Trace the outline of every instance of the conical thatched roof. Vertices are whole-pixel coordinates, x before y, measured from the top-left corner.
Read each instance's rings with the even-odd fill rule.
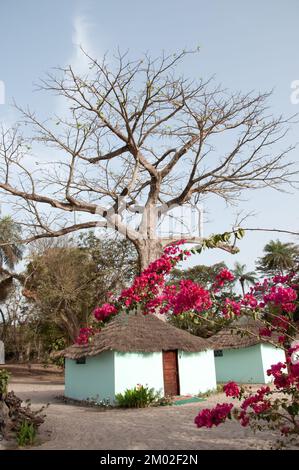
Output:
[[[64,350],[61,355],[67,358],[76,359],[87,356],[94,356],[108,350],[112,350],[122,352],[158,352],[164,350],[180,350],[188,352],[196,352],[212,348],[209,341],[195,336],[183,330],[177,328],[159,319],[151,314],[146,315],[138,314],[122,314],[117,316],[97,334],[94,336],[89,344],[84,346],[78,345],[73,345]]]
[[[223,329],[209,339],[214,350],[229,349],[237,349],[266,343],[275,342],[277,341],[277,334],[274,333],[271,337],[260,337],[259,332],[260,328],[264,328],[265,324],[260,321],[244,317],[235,322],[229,327]]]

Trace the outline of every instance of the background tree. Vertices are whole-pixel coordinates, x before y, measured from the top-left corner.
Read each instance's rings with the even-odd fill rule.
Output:
[[[60,69],[56,76],[49,75],[40,87],[55,93],[65,100],[69,113],[45,121],[29,110],[22,110],[23,117],[33,128],[33,138],[21,138],[17,128],[3,131],[0,143],[0,187],[8,202],[21,206],[28,231],[26,242],[43,237],[55,237],[80,230],[98,227],[110,227],[125,236],[134,244],[139,256],[140,268],[145,268],[149,262],[159,257],[163,247],[176,237],[159,235],[160,220],[174,207],[195,204],[206,195],[211,193],[229,202],[235,200],[243,189],[271,187],[278,188],[291,180],[296,171],[286,157],[292,147],[276,150],[276,145],[285,135],[288,121],[282,117],[272,118],[267,107],[268,94],[252,94],[230,93],[213,84],[211,80],[189,80],[178,71],[189,52],[184,51],[180,53],[153,59],[146,55],[139,60],[130,61],[125,53],[114,56],[112,65],[105,57],[102,62],[90,57],[90,74],[79,76],[71,66]],[[51,158],[43,172],[42,145],[51,147]],[[40,155],[37,171],[32,171],[33,153]],[[69,213],[82,215],[81,221],[68,218]],[[190,241],[201,242],[199,237],[185,236]],[[218,242],[219,248],[230,249],[224,242]],[[133,216],[133,222],[129,222],[129,216]]]
[[[257,276],[255,272],[251,271],[247,272],[245,263],[244,265],[238,262],[236,262],[232,271],[236,279],[237,280],[235,281],[240,283],[243,295],[245,295],[245,287],[251,285],[255,284],[257,280]]]
[[[270,274],[275,274],[279,273],[282,274],[288,271],[294,270],[298,267],[299,259],[299,247],[293,243],[284,243],[278,240],[272,240],[264,246],[264,255],[258,259],[256,264],[257,270],[263,273]]]
[[[13,270],[15,266],[22,258],[22,250],[19,243],[21,235],[20,226],[14,222],[12,218],[7,216],[0,219],[0,313],[3,325],[2,332],[3,337],[5,333],[5,316],[3,311],[1,305],[7,298],[11,289],[13,284],[14,274],[6,269]]]
[[[121,290],[128,286],[136,275],[138,271],[138,255],[136,250],[131,242],[123,238],[99,238],[91,231],[81,234],[75,239],[80,249],[87,253],[91,258],[97,267],[103,288],[99,296],[103,298],[111,291],[116,294],[119,294]]]
[[[212,317],[211,312],[204,314],[198,315],[194,313],[190,312],[186,312],[176,316],[172,315],[168,320],[170,323],[178,328],[185,330],[197,336],[204,338],[208,338],[214,335],[224,327],[228,326],[231,320],[215,316],[214,320]]]
[[[6,360],[10,360],[12,359],[17,362],[29,362],[33,355],[37,358],[38,354],[38,350],[42,351],[42,337],[39,337],[37,333],[35,313],[33,309],[27,304],[21,291],[20,285],[14,282],[4,303],[5,319],[5,323],[0,324],[0,330],[3,334],[5,342],[5,352]]]
[[[33,252],[25,274],[26,281],[24,285],[23,293],[28,300],[34,304],[39,334],[43,336],[46,344],[50,344],[56,334],[56,339],[63,338],[66,344],[74,342],[81,327],[87,324],[93,309],[97,303],[105,302],[110,291],[117,293],[129,283],[136,272],[137,262],[136,252],[128,240],[99,240],[89,233],[81,236],[79,240],[68,241],[64,246],[51,246],[40,252]]]
[[[171,273],[169,283],[172,284],[178,284],[181,280],[185,279],[189,279],[196,283],[200,284],[204,287],[210,286],[215,280],[216,276],[222,269],[227,268],[226,264],[222,261],[211,266],[203,265],[197,265],[190,268],[184,270],[175,268]]]

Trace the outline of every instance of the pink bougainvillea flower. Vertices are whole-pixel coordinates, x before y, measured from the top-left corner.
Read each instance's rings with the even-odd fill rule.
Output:
[[[181,280],[176,292],[171,291],[171,294],[167,296],[167,304],[168,308],[172,311],[174,315],[178,315],[182,313],[187,311],[194,310],[197,312],[201,312],[208,309],[212,306],[212,303],[209,292],[199,285],[190,280]]]
[[[96,329],[92,327],[84,327],[80,329],[79,334],[76,340],[76,343],[79,345],[87,345],[89,342],[91,337],[93,336],[100,331],[100,329]]]
[[[265,337],[270,337],[272,336],[272,332],[270,328],[268,327],[264,327],[259,329],[259,335]]]
[[[217,426],[225,421],[230,415],[231,411],[233,407],[233,404],[224,403],[222,404],[217,404],[215,408],[209,409],[202,409],[199,413],[195,418],[194,422],[198,428],[205,427],[210,428],[213,426]]]
[[[224,286],[225,284],[226,283],[234,281],[235,277],[228,269],[224,268],[216,275],[216,277],[213,286],[214,289],[218,289]]]
[[[106,303],[101,306],[102,307],[98,307],[93,311],[95,318],[99,321],[104,321],[104,320],[112,315],[117,313],[117,310],[115,306],[111,304]]]
[[[225,298],[223,307],[222,308],[222,312],[224,316],[228,316],[231,314],[233,314],[237,316],[240,316],[241,312],[241,308],[242,306],[240,302],[235,301],[228,298]]]
[[[244,410],[243,410],[239,413],[238,418],[240,422],[241,426],[245,427],[248,426],[250,420],[249,417]]]
[[[233,381],[231,381],[229,382],[223,386],[223,390],[228,397],[238,397],[240,393],[240,389],[238,385]]]

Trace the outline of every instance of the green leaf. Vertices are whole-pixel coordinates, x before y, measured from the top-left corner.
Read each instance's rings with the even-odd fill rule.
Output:
[[[245,230],[241,228],[238,229],[238,230],[233,233],[235,233],[235,237],[238,239],[242,239],[243,238],[245,234]]]
[[[227,232],[225,232],[222,236],[223,241],[225,242],[229,242],[231,237],[231,234]]]
[[[288,412],[290,415],[294,416],[298,415],[299,411],[299,403],[297,402],[293,402],[292,405],[291,405],[286,408]]]

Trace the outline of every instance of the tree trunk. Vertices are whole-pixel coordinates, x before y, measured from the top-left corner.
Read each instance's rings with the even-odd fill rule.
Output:
[[[26,349],[26,354],[25,352],[26,358],[26,362],[29,363],[30,363],[31,351],[31,342],[29,339]]]
[[[2,336],[3,340],[5,339],[6,335],[6,326],[7,328],[5,317],[3,312],[1,308],[0,309],[0,314],[2,318],[2,326],[3,324],[2,329]]]
[[[162,244],[159,240],[155,239],[154,240],[148,239],[144,239],[137,242],[136,247],[138,253],[139,259],[139,268],[140,272],[144,271],[148,266],[152,262],[159,258],[163,252],[163,248]]]
[[[245,295],[245,281],[241,276],[240,280],[241,288],[242,288],[243,298]]]
[[[163,250],[163,246],[159,240],[153,240],[150,239],[146,240],[141,240],[136,247],[139,257],[139,266],[140,272],[144,271],[148,266],[152,262],[162,256]],[[166,321],[166,318],[164,314],[160,314],[158,310],[153,314],[162,321]]]

